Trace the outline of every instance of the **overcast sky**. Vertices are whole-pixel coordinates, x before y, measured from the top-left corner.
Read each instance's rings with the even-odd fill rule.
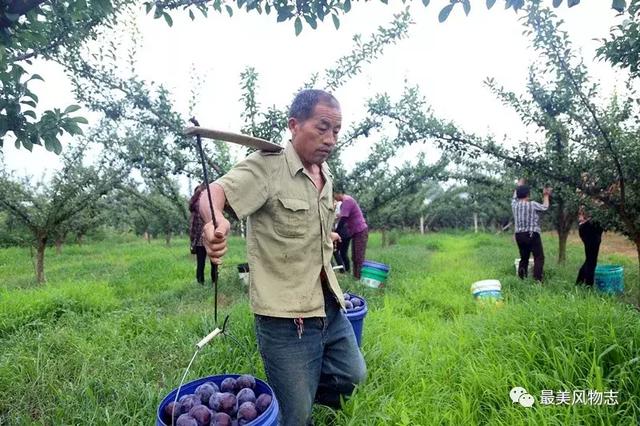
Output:
[[[381,25],[385,27],[404,6],[396,1],[387,6],[379,2],[354,3],[352,11],[342,17],[339,31],[328,18],[315,32],[306,26],[301,36],[295,37],[292,23],[275,23],[275,17],[236,12],[233,17],[212,13],[206,18],[199,16],[192,22],[184,12],[173,12],[174,24],[170,29],[165,22],[140,13],[137,19],[141,37],[136,70],[143,78],[163,83],[170,89],[178,109],[186,114],[192,86],[191,69],[196,68],[205,81],[198,89],[199,99],[195,114],[203,126],[239,132],[241,125],[241,114],[239,75],[248,66],[253,66],[259,74],[258,100],[264,105],[288,106],[294,93],[315,72],[320,72],[351,51],[353,34],[362,34],[364,39]],[[381,58],[366,66],[362,74],[339,89],[335,94],[342,106],[344,128],[363,117],[366,100],[377,93],[386,92],[397,99],[405,84],[418,85],[438,116],[454,120],[465,130],[482,134],[507,135],[513,140],[522,139],[529,135],[514,112],[500,104],[482,83],[489,75],[509,89],[523,92],[528,67],[535,58],[516,15],[512,10],[502,10],[499,3],[489,12],[482,2],[475,2],[470,15],[465,17],[460,7],[456,7],[444,25],[437,22],[440,3],[435,1],[426,9],[420,1],[412,1],[411,12],[415,23],[410,29],[409,38],[387,48]],[[605,63],[592,63],[599,38],[606,37],[610,27],[619,21],[607,0],[591,0],[569,10],[565,6],[555,10],[564,19],[574,45],[580,49],[593,76],[600,80],[607,92],[614,90],[617,74]],[[19,174],[41,175],[60,166],[56,155],[35,146],[33,154],[5,143],[5,162]],[[37,63],[38,71],[47,80],[36,87],[41,107],[65,106],[74,102],[69,83],[62,72],[53,65]],[[347,150],[343,157],[349,165],[367,156],[366,145]],[[85,112],[92,122],[94,116]]]

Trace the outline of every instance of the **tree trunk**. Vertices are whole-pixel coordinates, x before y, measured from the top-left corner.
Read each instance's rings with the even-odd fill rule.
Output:
[[[387,244],[387,233],[385,228],[382,228],[381,233],[382,234],[381,239],[381,243],[382,247],[385,247]]]
[[[567,242],[569,234],[569,230],[558,230],[559,243],[558,252],[558,263],[564,264],[566,261],[566,254]]]
[[[36,279],[37,283],[44,283],[46,279],[44,273],[44,256],[46,247],[47,237],[38,237],[37,243],[36,264]]]
[[[150,239],[151,241],[150,235],[146,230],[143,235],[143,239],[145,239],[150,245]]]
[[[82,246],[83,242],[84,235],[82,234],[78,234],[77,237],[77,241],[78,245]]]
[[[475,211],[473,215],[474,223],[474,233],[478,233],[478,216],[476,212]]]
[[[166,246],[168,247],[170,246],[171,238],[172,235],[170,231],[165,234],[165,238]]]
[[[56,238],[55,243],[56,250],[56,254],[59,255],[61,254],[61,247],[63,243],[63,242],[62,238]]]

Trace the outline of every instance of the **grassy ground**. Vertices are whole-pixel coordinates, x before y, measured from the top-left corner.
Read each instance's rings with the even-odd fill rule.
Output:
[[[317,424],[358,425],[389,425],[476,424],[631,425],[640,422],[640,314],[627,303],[574,287],[573,281],[582,257],[580,246],[570,245],[567,267],[555,265],[555,241],[545,236],[547,282],[541,287],[514,277],[513,260],[517,253],[510,236],[446,234],[402,237],[397,245],[382,249],[378,235],[372,235],[367,257],[393,266],[386,291],[364,289],[351,279],[340,277],[343,288],[365,295],[370,305],[363,336],[363,349],[370,377],[340,413],[319,407],[315,414]],[[36,287],[27,249],[2,249],[0,257],[0,424],[153,424],[156,407],[165,394],[176,387],[193,352],[193,345],[213,327],[212,291],[194,284],[193,264],[186,241],[176,241],[173,246],[124,239],[64,248],[62,254],[47,253],[47,285]],[[254,372],[263,377],[246,296],[234,268],[245,258],[241,240],[235,240],[221,272],[222,314],[230,314],[230,330],[248,350],[244,351],[228,339],[216,340],[197,357],[188,379],[219,373]],[[618,391],[618,405],[540,405],[541,390],[566,391],[591,390]],[[506,303],[501,308],[477,306],[468,292],[471,282],[494,277],[501,280]],[[614,254],[603,254],[600,262],[625,264],[627,289],[638,282],[636,259]],[[525,387],[536,399],[535,406],[527,409],[511,402],[508,391],[515,386]]]

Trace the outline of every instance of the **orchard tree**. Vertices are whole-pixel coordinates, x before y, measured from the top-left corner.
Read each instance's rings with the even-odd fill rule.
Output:
[[[47,244],[66,230],[78,214],[91,206],[116,186],[123,175],[123,171],[111,169],[107,164],[92,166],[85,166],[82,161],[85,145],[81,146],[65,155],[63,168],[55,175],[49,184],[33,183],[27,179],[16,179],[4,171],[0,177],[0,209],[25,226],[30,231],[32,242],[36,249],[35,273],[37,283],[45,282],[44,265],[44,257]]]
[[[30,150],[35,145],[44,145],[46,149],[58,153],[62,150],[59,137],[65,133],[73,135],[82,134],[78,124],[86,123],[85,118],[71,115],[80,108],[74,105],[46,110],[39,117],[35,109],[40,98],[30,87],[34,81],[44,80],[42,75],[30,69],[35,59],[54,60],[66,66],[73,62],[75,52],[89,41],[96,41],[102,33],[112,31],[120,16],[135,15],[135,4],[124,0],[69,0],[62,2],[53,2],[45,0],[7,0],[0,5],[0,121],[0,148],[7,139],[15,141],[16,148],[22,146]],[[144,3],[147,13],[153,12],[154,18],[163,18],[170,27],[173,22],[170,12],[177,10],[187,10],[191,19],[195,19],[194,11],[205,16],[211,11],[233,15],[235,9],[246,13],[273,14],[278,22],[292,21],[296,34],[300,33],[305,22],[312,29],[318,28],[318,22],[330,17],[337,30],[340,25],[340,16],[352,10],[352,0],[311,0],[302,2],[290,0],[156,0]],[[472,0],[440,0],[439,21],[444,22],[455,8],[469,15]],[[502,0],[506,8],[518,11],[529,1],[521,0]],[[581,0],[550,0],[554,7],[565,4],[571,7],[579,4]],[[625,11],[626,0],[612,0],[612,8],[620,12]],[[486,0],[486,6],[491,9],[498,0]],[[421,0],[426,7],[430,4],[431,0]],[[411,0],[401,0],[407,4]],[[107,89],[110,82],[105,82]]]
[[[86,124],[87,120],[74,114],[81,108],[76,105],[62,106],[45,111],[38,115],[36,108],[40,98],[34,91],[33,87],[37,81],[45,81],[44,77],[35,70],[33,61],[37,59],[49,60],[96,37],[98,27],[109,27],[118,13],[128,11],[125,0],[71,0],[60,2],[37,0],[9,0],[0,3],[0,148],[8,140],[14,140],[16,146],[31,150],[34,145],[43,145],[47,150],[60,153],[62,149],[59,137],[64,134],[77,135],[82,133],[79,124]]]
[[[357,3],[357,0],[309,0],[303,1],[289,0],[160,0],[153,0],[145,3],[147,13],[153,12],[155,19],[163,18],[170,27],[173,21],[169,12],[176,10],[187,10],[191,20],[196,19],[196,13],[200,13],[206,17],[209,12],[225,13],[232,17],[235,9],[260,14],[273,15],[277,22],[293,21],[295,34],[299,35],[302,31],[305,24],[312,29],[316,29],[325,19],[331,17],[331,21],[337,30],[340,26],[340,16],[352,11],[352,3]],[[441,7],[437,18],[441,22],[446,21],[454,9],[458,9],[467,16],[471,12],[471,4],[484,4],[489,10],[497,3],[503,3],[505,8],[517,11],[533,0],[434,0],[434,7]],[[581,0],[548,0],[555,8],[565,4],[569,7],[577,6]],[[626,0],[612,0],[611,8],[622,13],[626,7]],[[431,4],[431,0],[420,0],[425,7]],[[412,0],[402,0],[402,4],[411,4]],[[379,0],[386,5],[389,0]]]

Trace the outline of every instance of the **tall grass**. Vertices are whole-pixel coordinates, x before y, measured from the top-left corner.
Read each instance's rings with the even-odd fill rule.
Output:
[[[624,302],[573,286],[581,259],[581,247],[570,247],[567,267],[555,266],[552,240],[545,240],[547,281],[541,286],[514,277],[515,246],[508,236],[458,234],[454,235],[402,236],[397,244],[382,249],[379,235],[371,236],[367,258],[390,264],[392,269],[385,291],[363,288],[349,278],[340,275],[342,287],[366,296],[370,309],[364,325],[363,350],[370,375],[341,412],[319,407],[314,414],[318,424],[355,425],[399,425],[638,424],[640,411],[640,315]],[[193,263],[186,240],[177,240],[169,249],[161,243],[123,240],[63,248],[63,254],[47,253],[47,285],[35,286],[28,250],[11,248],[0,251],[0,424],[152,424],[159,401],[177,385],[198,340],[213,328],[213,297],[211,288],[195,284]],[[227,372],[253,372],[263,378],[246,292],[237,277],[235,265],[245,259],[242,239],[234,239],[220,276],[220,315],[229,315],[230,330],[248,352],[227,339],[214,340],[195,361],[188,379]],[[542,389],[558,391],[590,390],[618,390],[618,406],[567,405],[542,407],[539,402]],[[468,289],[475,280],[500,278],[506,303],[500,308],[478,306],[472,299]],[[538,400],[532,409],[511,403],[509,392],[514,385],[526,388]],[[602,262],[624,262],[627,288],[638,279],[634,259],[602,255]]]

